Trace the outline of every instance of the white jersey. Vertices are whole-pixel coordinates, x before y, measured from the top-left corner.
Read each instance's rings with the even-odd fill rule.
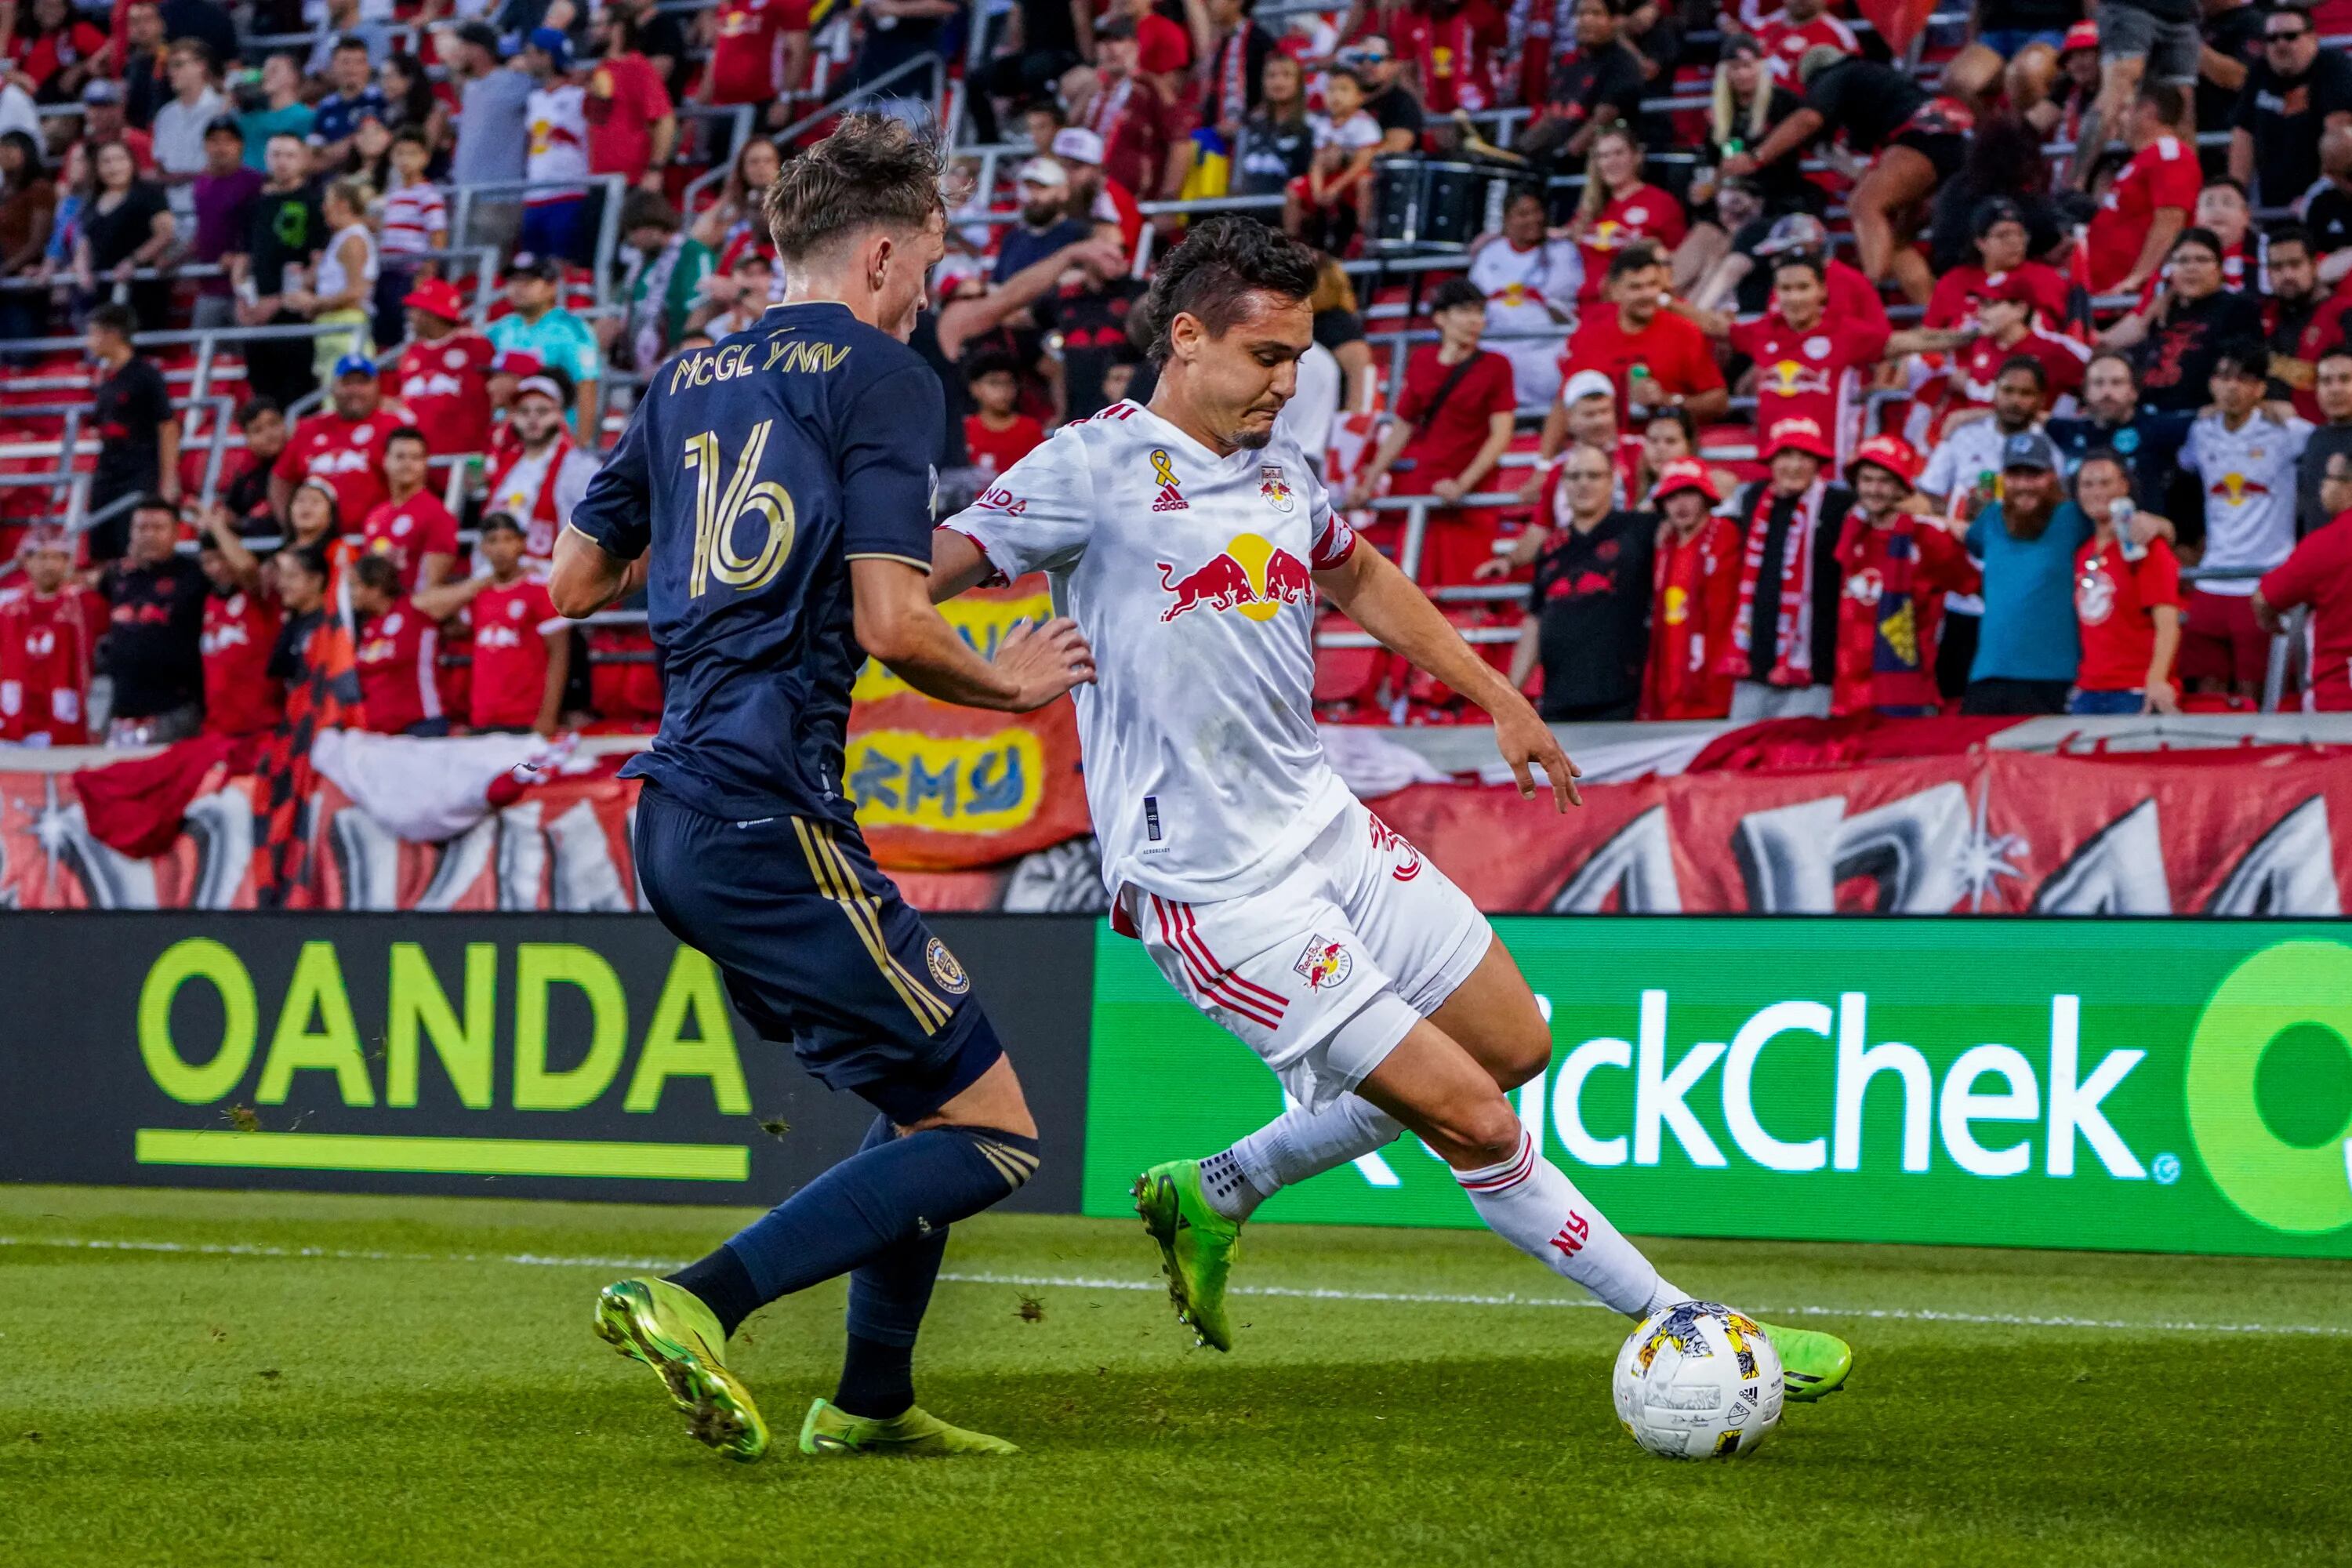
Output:
[[[529,141],[525,175],[532,185],[585,178],[589,173],[583,89],[574,83],[561,82],[551,88],[535,88],[527,95],[526,109]],[[585,197],[585,186],[574,188],[531,189],[525,194],[526,204],[536,205]]]
[[[1063,428],[1012,467],[980,500],[945,524],[971,537],[1006,577],[1045,570],[1057,611],[1073,618],[1096,655],[1097,681],[1075,690],[1087,795],[1107,885],[1185,901],[1213,901],[1254,892],[1276,880],[1353,798],[1325,759],[1312,714],[1314,591],[1308,573],[1343,563],[1356,543],[1297,444],[1279,430],[1266,447],[1220,458],[1149,410],[1126,401]]]
[[[2314,428],[2299,417],[2282,425],[2259,410],[2233,433],[2218,412],[2196,419],[2179,453],[2179,467],[2201,479],[2207,541],[2200,565],[2210,568],[2240,568],[2268,571],[2283,563],[2294,547],[2298,463]],[[2212,595],[2251,596],[2257,584],[2254,576],[2200,582],[2195,585]]]
[[[1510,361],[1519,408],[1526,410],[1548,409],[1560,385],[1559,358],[1576,312],[1575,302],[1584,279],[1580,249],[1569,240],[1549,240],[1522,252],[1507,240],[1498,239],[1481,247],[1467,268],[1467,280],[1486,297],[1488,338],[1483,343]],[[1566,323],[1552,313],[1552,306],[1568,312]],[[1543,333],[1541,339],[1495,334]]]

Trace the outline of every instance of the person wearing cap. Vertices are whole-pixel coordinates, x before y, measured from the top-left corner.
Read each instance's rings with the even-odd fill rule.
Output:
[[[506,290],[510,312],[489,322],[487,336],[495,351],[522,351],[535,355],[543,365],[562,371],[573,390],[573,418],[581,430],[592,431],[601,360],[593,333],[582,319],[558,303],[562,269],[553,258],[518,253],[506,274]]]
[[[1070,184],[1069,210],[1094,225],[1096,236],[1117,243],[1131,257],[1140,237],[1143,220],[1135,195],[1127,185],[1108,175],[1104,167],[1105,145],[1100,133],[1082,124],[1065,127],[1052,138],[1051,152],[1067,174]]]
[[[2030,258],[2027,216],[2018,203],[2005,196],[1990,196],[1978,203],[1969,219],[1974,258],[1941,271],[1921,324],[1929,329],[1949,329],[1966,324],[1983,300],[2006,286],[2016,288],[2045,325],[2055,325],[2068,318],[2070,283],[2055,268]]]
[[[1934,282],[1925,261],[1910,245],[1937,184],[1959,173],[1974,122],[1970,110],[1954,99],[1931,95],[1906,70],[1820,47],[1808,50],[1798,64],[1805,104],[1770,132],[1761,145],[1727,159],[1720,169],[1727,175],[1748,174],[1785,159],[1797,157],[1811,144],[1841,136],[1853,153],[1871,156],[1871,163],[1850,195],[1848,203],[1864,274],[1874,283],[1893,278],[1914,304],[1926,304]]]
[[[1297,59],[1285,53],[1269,54],[1260,73],[1261,92],[1257,109],[1241,126],[1234,158],[1233,194],[1239,195],[1283,195],[1292,181],[1306,174],[1314,149],[1313,124],[1306,107],[1304,69]]]
[[[1585,443],[1618,451],[1621,476],[1628,465],[1615,384],[1606,373],[1596,369],[1571,370],[1563,379],[1541,435],[1537,461],[1516,493],[1517,500],[1535,503],[1559,467],[1559,454],[1570,444]],[[1525,537],[1507,559],[1512,568],[1530,563],[1540,537]],[[1621,505],[1632,500],[1622,481],[1617,498]],[[1528,530],[1529,536],[1541,534],[1539,520]],[[1569,363],[1563,357],[1558,368],[1566,371]]]
[[[1738,723],[1789,717],[1826,717],[1831,710],[1842,575],[1834,548],[1853,498],[1849,489],[1822,477],[1836,457],[1831,436],[1811,419],[1784,418],[1769,428],[1761,446],[1769,478],[1748,484],[1734,500],[1732,513],[1742,528],[1742,549],[1734,619],[1716,669],[1735,681],[1729,717]]]
[[[225,267],[227,258],[241,248],[250,224],[252,210],[266,183],[264,174],[246,163],[244,134],[236,119],[224,114],[212,121],[203,133],[204,166],[189,185],[194,239],[185,259],[199,266],[223,268],[224,276],[205,278],[199,284],[191,326],[197,330],[231,325],[235,320],[236,298]]]
[[[281,134],[295,137],[306,146],[316,123],[316,110],[302,98],[303,79],[299,58],[289,51],[274,51],[264,58],[260,68],[259,107],[241,107],[236,118],[244,136],[244,157],[247,166],[258,172],[267,171],[267,149],[271,139]],[[252,98],[243,98],[244,104],[252,105]]]
[[[320,211],[329,235],[321,248],[310,287],[289,287],[281,298],[286,310],[319,327],[348,329],[321,334],[312,340],[315,374],[324,383],[346,356],[373,358],[374,344],[370,312],[380,265],[374,233],[367,222],[368,199],[364,189],[353,179],[330,181],[320,197]]]
[[[1412,351],[1394,417],[1374,455],[1349,489],[1346,508],[1359,508],[1379,492],[1381,479],[1394,472],[1391,494],[1433,496],[1441,505],[1430,511],[1419,567],[1422,581],[1433,584],[1467,583],[1479,564],[1492,556],[1491,514],[1482,508],[1460,510],[1463,496],[1482,490],[1511,438],[1516,404],[1509,361],[1479,345],[1486,325],[1486,300],[1474,285],[1454,278],[1439,285],[1430,299],[1430,318],[1441,340]],[[1402,548],[1402,514],[1391,513],[1363,531],[1368,540],[1389,550]]]
[[[1510,335],[1497,339],[1494,347],[1510,362],[1521,413],[1547,411],[1561,387],[1559,337],[1576,322],[1575,302],[1581,288],[1582,263],[1574,242],[1548,235],[1546,205],[1541,192],[1525,189],[1511,195],[1503,211],[1503,227],[1475,241],[1466,277],[1486,296],[1489,328]]]
[[[2074,563],[2095,531],[2082,508],[2064,497],[2055,447],[2038,430],[2022,430],[2005,437],[2000,450],[2000,498],[1977,513],[1965,533],[1967,552],[1982,563],[1982,613],[1961,710],[1971,715],[2032,716],[2063,712],[2077,674],[2081,649],[2074,604]]]
[[[1920,717],[1941,710],[1937,676],[1939,637],[1947,595],[1974,595],[1981,585],[1980,574],[1953,535],[1937,520],[1917,516],[1909,506],[1921,461],[1912,447],[1897,437],[1884,434],[1862,442],[1845,473],[1855,498],[1835,550],[1843,577],[1832,710],[1833,716],[1873,711],[1885,717]]]
[[[578,259],[588,190],[577,182],[589,174],[584,89],[569,78],[572,59],[569,41],[562,32],[542,26],[530,33],[518,62],[534,84],[526,103],[529,141],[522,224],[518,242],[520,250],[557,260]]]
[[[425,437],[425,449],[447,458],[489,448],[489,340],[466,323],[466,300],[447,279],[428,277],[399,300],[407,314],[407,339],[393,366],[393,395]]]
[[[152,174],[154,170],[152,135],[145,130],[130,122],[126,113],[126,93],[121,81],[103,79],[89,82],[81,91],[83,134],[79,144],[90,152],[109,142],[120,142],[130,149],[140,171]]]
[[[1580,444],[1569,449],[1560,467],[1556,505],[1546,509],[1554,522],[1536,560],[1526,616],[1508,674],[1514,685],[1523,689],[1539,662],[1544,675],[1538,711],[1549,723],[1632,721],[1639,710],[1649,644],[1648,624],[1656,524],[1649,515],[1615,508],[1612,500],[1617,468],[1607,448]]]
[[[197,541],[197,564],[207,584],[199,639],[204,696],[204,733],[229,737],[264,734],[276,727],[282,718],[283,685],[268,674],[268,662],[283,624],[275,591],[263,589],[260,566],[238,538],[235,516],[224,507],[214,507]],[[236,547],[234,557],[223,545],[224,536]]]
[[[1718,666],[1736,616],[1741,555],[1738,525],[1717,511],[1722,495],[1704,464],[1691,458],[1664,463],[1658,475],[1651,503],[1662,515],[1655,538],[1649,619],[1650,637],[1639,717],[1644,720],[1721,720],[1728,715],[1735,682]]]
[[[1026,266],[1088,236],[1092,225],[1071,215],[1068,205],[1070,186],[1067,172],[1060,163],[1047,155],[1026,159],[1018,171],[1021,208],[1020,222],[1005,229],[991,277],[999,285]]]
[[[2000,374],[2020,358],[2033,360],[2042,372],[2039,400],[2042,413],[2073,413],[2093,350],[2079,339],[2053,330],[2039,320],[2029,284],[2013,277],[1992,289],[1977,307],[1974,334],[1956,357],[1948,378],[1949,409],[1965,410],[1987,407],[1992,403]],[[1943,427],[1948,434],[1960,414],[1947,414]]]
[[[511,514],[525,531],[526,552],[536,560],[546,560],[600,464],[595,455],[573,443],[563,416],[571,402],[561,371],[551,368],[520,379],[508,411],[508,425],[514,442],[499,452],[489,475],[485,503],[489,509]]]
[[[390,117],[390,104],[374,80],[369,43],[356,36],[344,36],[332,43],[325,72],[332,89],[314,103],[316,117],[310,137],[314,173],[322,175],[341,171],[361,122],[370,118],[384,123]]]
[[[341,517],[355,521],[364,518],[388,493],[381,465],[386,437],[409,422],[400,414],[383,405],[376,365],[365,355],[349,355],[331,364],[331,407],[299,421],[272,471],[271,494],[273,508],[282,519],[295,486],[308,479],[325,484],[335,496]]]
[[[65,528],[47,526],[26,531],[16,558],[24,573],[26,589],[0,597],[0,742],[32,745],[81,745],[89,742],[89,697],[96,644],[108,628],[109,606],[101,596],[78,583],[73,574],[81,540]]]
[[[2097,23],[2087,18],[2074,22],[2063,36],[2057,58],[2058,72],[2048,84],[2044,96],[2023,112],[2027,124],[2043,140],[2079,141],[2084,117],[2098,97],[2101,80],[2101,44]]]
[[[2075,503],[2094,526],[2094,537],[2076,552],[2073,587],[2082,658],[2068,711],[2079,714],[2133,714],[2179,711],[2173,671],[2183,623],[2179,561],[2168,541],[2159,536],[2135,545],[2129,525],[2137,515],[2128,468],[2112,451],[2101,450],[2085,457],[2074,474]]]
[[[715,276],[707,286],[705,302],[689,316],[688,324],[717,341],[752,329],[775,300],[776,282],[774,265],[768,252],[746,248],[723,278]]]
[[[1666,258],[1652,241],[1640,240],[1616,250],[1609,263],[1606,289],[1610,303],[1587,311],[1566,348],[1562,370],[1598,369],[1608,374],[1618,390],[1621,426],[1632,429],[1660,406],[1685,406],[1700,425],[1722,418],[1728,409],[1729,395],[1715,355],[1699,326],[1662,306],[1670,299]],[[1556,448],[1548,420],[1545,446]],[[1550,420],[1564,420],[1564,410],[1556,406]]]

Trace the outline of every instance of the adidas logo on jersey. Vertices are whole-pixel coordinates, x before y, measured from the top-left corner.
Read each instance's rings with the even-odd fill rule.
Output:
[[[1152,508],[1156,513],[1189,509],[1189,503],[1181,492],[1169,454],[1165,449],[1155,449],[1150,454],[1154,478],[1161,486]]]

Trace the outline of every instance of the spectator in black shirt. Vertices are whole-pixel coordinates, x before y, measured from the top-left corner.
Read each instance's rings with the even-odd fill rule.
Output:
[[[243,254],[231,258],[232,273],[239,292],[237,321],[247,326],[303,324],[306,319],[284,307],[287,268],[309,265],[323,246],[327,232],[320,203],[308,185],[310,153],[302,138],[289,132],[270,136],[266,153],[267,182],[254,198]],[[317,386],[312,344],[305,339],[256,342],[246,346],[247,381],[253,391],[289,407]]]
[[[1861,268],[1874,283],[1894,276],[1911,302],[1925,305],[1932,295],[1934,278],[1927,263],[1908,243],[1937,186],[1960,172],[1972,118],[1956,100],[1932,97],[1905,70],[1848,55],[1824,45],[1806,51],[1797,68],[1806,103],[1774,129],[1762,146],[1726,160],[1720,173],[1741,176],[1798,156],[1810,143],[1841,135],[1853,153],[1874,156],[1849,199]]]
[[[136,324],[127,306],[107,303],[93,309],[87,321],[86,344],[100,374],[94,391],[92,419],[100,444],[89,489],[89,510],[94,516],[129,498],[155,493],[173,500],[178,496],[179,426],[171,414],[168,390],[160,370],[139,352],[131,339]],[[90,559],[101,563],[123,555],[131,523],[128,511],[119,510],[89,531]]]
[[[1078,258],[1082,280],[1065,284],[1034,307],[1040,326],[1049,333],[1049,346],[1057,350],[1061,374],[1062,419],[1074,420],[1090,416],[1117,400],[1107,393],[1104,384],[1114,365],[1133,363],[1139,353],[1129,333],[1133,310],[1147,290],[1145,283],[1108,264],[1104,255],[1090,251]]]
[[[1931,261],[1939,275],[1979,261],[1976,216],[1981,204],[1996,197],[2015,205],[2027,234],[2026,257],[2039,259],[2053,252],[2065,238],[2055,210],[2047,196],[2049,166],[2040,136],[2025,122],[2011,113],[1997,113],[1979,121],[1960,172],[1939,186],[1933,202]]]
[[[2200,25],[2202,45],[2194,97],[2197,129],[2217,131],[2230,127],[2239,97],[2264,53],[2264,12],[2248,0],[2200,0],[2202,15]],[[2204,165],[2209,172],[2217,171],[2223,160],[2204,153]]]
[[[2253,297],[2223,288],[2221,241],[2209,230],[2192,227],[2182,232],[2170,251],[2170,279],[2149,307],[2129,313],[2100,337],[2101,347],[2136,350],[2144,402],[2160,412],[2192,413],[2210,400],[2208,387],[2221,345],[2234,339],[2263,337],[2261,306]]]
[[[91,163],[96,192],[80,215],[75,260],[77,282],[86,296],[110,295],[117,284],[127,285],[131,306],[144,330],[163,330],[170,284],[162,279],[131,282],[132,272],[157,268],[176,239],[176,223],[163,187],[140,177],[133,155],[126,142],[111,142],[94,149]]]
[[[108,735],[109,744],[162,743],[189,738],[200,730],[203,717],[200,637],[208,584],[196,560],[175,553],[179,524],[176,506],[160,497],[147,497],[132,508],[127,553],[100,574],[99,592],[110,605],[109,627],[97,650],[97,668],[111,679],[112,692]]]
[[[1565,453],[1560,479],[1568,499],[1570,525],[1550,531],[1536,561],[1526,621],[1508,672],[1515,685],[1522,686],[1539,660],[1545,676],[1538,710],[1547,722],[1582,722],[1634,719],[1647,652],[1652,563],[1658,521],[1650,514],[1612,509],[1615,466],[1608,451],[1580,443]]]
[[[1006,228],[991,277],[992,282],[1003,283],[1024,268],[1070,245],[1089,237],[1092,224],[1069,214],[1069,182],[1064,165],[1049,157],[1032,157],[1021,166],[1018,180],[1022,205],[1020,223]]]
[[[1725,39],[1716,73],[1708,129],[1713,163],[1760,146],[1773,127],[1802,107],[1803,100],[1779,81],[1765,58],[1761,43],[1749,34],[1732,34]],[[1799,210],[1819,211],[1824,205],[1821,191],[1805,176],[1799,159],[1785,159],[1750,176],[1770,216]],[[1719,182],[1704,177],[1694,184],[1690,204],[1696,210],[1714,198]]]
[[[989,62],[981,79],[982,96],[973,107],[977,111],[988,107],[990,98],[1033,101],[1051,99],[1060,76],[1082,62],[1082,55],[1090,52],[1093,12],[1086,0],[1016,0],[1007,16],[995,57]],[[984,140],[997,140],[987,124],[981,127]],[[1086,29],[1086,42],[1081,43],[1081,26]]]
[[[166,37],[158,7],[150,0],[136,0],[122,11],[125,48],[120,75],[125,120],[130,125],[144,131],[152,126],[156,110],[173,95],[164,64]]]
[[[1314,149],[1314,135],[1305,110],[1302,70],[1296,58],[1276,53],[1266,58],[1261,75],[1262,95],[1259,109],[1244,123],[1234,155],[1233,191],[1239,195],[1284,195],[1290,181],[1307,174]]]
[[[2105,351],[2089,361],[2079,399],[2086,416],[2049,420],[2044,429],[2071,470],[2095,451],[2112,451],[2124,462],[2140,509],[2160,516],[2178,515],[2169,495],[2179,477],[2179,453],[2193,420],[2193,413],[2160,413],[2142,406],[2137,371],[2124,353]]]
[[[2252,67],[2230,118],[2229,173],[2255,190],[2262,206],[2282,206],[2299,199],[2320,177],[2319,142],[2323,131],[2352,128],[2352,62],[2338,51],[2321,51],[2312,14],[2300,9],[2279,9],[2264,18],[2262,43],[2266,58]]]
[[[278,527],[269,491],[270,471],[289,439],[289,426],[279,406],[266,395],[248,398],[237,410],[237,420],[245,443],[241,467],[222,490],[220,502],[241,534],[277,534]]]
[[[1383,154],[1408,153],[1419,149],[1426,118],[1420,101],[1400,82],[1401,64],[1394,58],[1388,39],[1374,34],[1340,51],[1339,64],[1355,69],[1362,79],[1367,94],[1363,107],[1381,128],[1384,137],[1378,151]]]
[[[2313,238],[2319,263],[2320,281],[2330,288],[2352,272],[2352,127],[2326,131],[2319,140],[2320,181],[2312,187],[2305,210],[2305,223]]]
[[[1578,0],[1574,15],[1576,50],[1561,58],[1553,73],[1547,102],[1519,138],[1516,150],[1537,161],[1580,166],[1601,129],[1621,121],[1631,124],[1638,119],[1645,85],[1642,58],[1622,40],[1620,22],[1605,0]]]
[[[2268,275],[2269,291],[2263,305],[2266,346],[2270,349],[2270,399],[2308,398],[2313,390],[2315,361],[2321,349],[2336,345],[2321,342],[2318,316],[2326,297],[2318,286],[2312,239],[2303,225],[2290,221],[2272,226],[2259,243],[2263,267]]]

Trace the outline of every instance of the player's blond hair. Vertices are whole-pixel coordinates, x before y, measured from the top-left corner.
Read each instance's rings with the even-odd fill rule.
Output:
[[[841,237],[876,225],[919,230],[945,207],[941,193],[942,157],[937,142],[898,120],[874,112],[846,114],[834,132],[801,155],[785,162],[765,195],[764,216],[781,258],[790,265]]]

